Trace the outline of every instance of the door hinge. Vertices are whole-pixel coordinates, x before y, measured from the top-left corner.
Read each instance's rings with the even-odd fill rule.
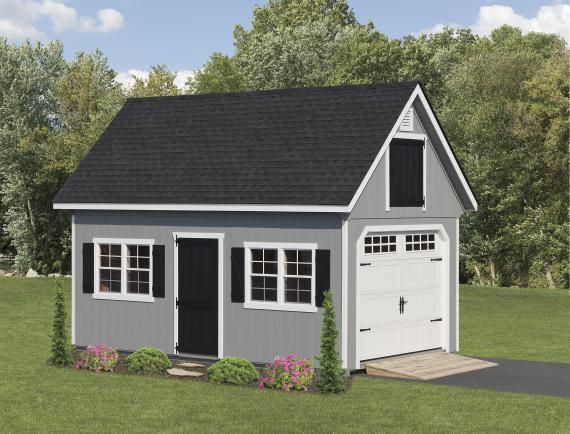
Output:
[[[433,319],[429,322],[438,322],[442,321],[442,318],[436,318],[438,319]]]
[[[178,341],[175,346],[175,349],[176,353],[179,353],[179,346]]]
[[[372,264],[369,262],[367,263],[360,263],[360,266],[369,266]]]
[[[178,236],[175,237],[175,242],[176,246],[178,246],[179,240]]]
[[[442,261],[442,258],[431,258],[431,261],[434,262],[438,261]]]
[[[371,331],[371,328],[364,328],[359,330],[361,331],[359,332],[370,331]]]
[[[177,308],[178,310],[179,305],[179,301],[177,296],[175,302],[176,309]]]

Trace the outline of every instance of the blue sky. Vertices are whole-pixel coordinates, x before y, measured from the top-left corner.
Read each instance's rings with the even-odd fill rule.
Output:
[[[68,58],[77,50],[90,51],[99,46],[108,57],[110,65],[124,76],[130,70],[142,74],[153,64],[164,63],[171,69],[187,74],[202,65],[214,50],[230,54],[233,50],[232,30],[237,23],[248,27],[251,21],[251,13],[255,4],[263,3],[263,0],[196,0],[182,1],[164,0],[160,1],[140,0],[0,0],[0,33],[8,36],[9,40],[16,42],[26,37],[45,40],[58,38],[63,40]],[[473,28],[478,34],[486,34],[493,28],[504,23],[518,25],[526,31],[533,30],[558,32],[566,35],[570,28],[570,6],[566,3],[538,0],[510,1],[469,0],[395,1],[349,0],[360,22],[372,20],[378,30],[392,37],[436,29],[444,23]]]

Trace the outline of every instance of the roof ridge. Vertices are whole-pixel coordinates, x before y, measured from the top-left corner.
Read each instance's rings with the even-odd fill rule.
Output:
[[[233,92],[223,92],[200,94],[165,96],[141,97],[133,97],[127,98],[127,102],[169,101],[195,99],[209,99],[225,97],[254,96],[262,96],[270,94],[280,95],[293,94],[304,94],[309,93],[314,94],[360,90],[368,90],[388,88],[414,87],[422,84],[417,80],[409,80],[407,81],[393,82],[356,84],[332,86],[310,87],[286,88]]]

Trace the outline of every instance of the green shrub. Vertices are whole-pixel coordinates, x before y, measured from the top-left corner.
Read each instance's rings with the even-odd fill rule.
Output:
[[[339,357],[337,349],[337,343],[338,331],[336,326],[335,311],[331,291],[326,291],[324,299],[324,311],[322,327],[320,339],[320,355],[316,358],[321,363],[317,373],[317,385],[322,392],[327,393],[338,393],[344,390],[345,384],[345,371],[342,367],[342,362]]]
[[[56,365],[65,366],[71,365],[72,361],[71,352],[71,344],[69,338],[66,322],[67,314],[65,304],[63,289],[61,283],[57,280],[56,285],[55,309],[54,313],[52,334],[51,337],[52,341],[50,362]]]
[[[222,382],[234,384],[246,384],[251,383],[257,380],[259,376],[258,371],[252,363],[244,359],[237,357],[227,357],[215,363],[208,368],[208,374],[210,381],[217,382]]]
[[[127,366],[130,371],[139,371],[153,373],[163,372],[172,367],[172,362],[164,352],[156,348],[149,347],[147,348],[141,348],[127,356],[125,359]]]

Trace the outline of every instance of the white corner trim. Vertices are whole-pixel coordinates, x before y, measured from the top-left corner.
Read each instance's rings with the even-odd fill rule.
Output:
[[[330,213],[347,212],[349,207],[343,206],[315,205],[226,205],[213,204],[211,205],[205,204],[126,204],[104,203],[54,203],[52,208],[57,209],[80,210],[102,210],[139,211],[205,211],[238,212],[297,212]]]
[[[385,211],[388,212],[390,211],[390,147],[388,146],[385,152],[385,171],[384,169],[385,175],[385,201],[386,199],[385,207]]]
[[[347,324],[348,318],[348,229],[349,221],[347,218],[343,218],[341,232],[341,311],[341,351],[342,367],[346,369],[348,366],[348,322]]]
[[[92,299],[102,300],[125,301],[132,302],[136,302],[153,303],[155,299],[153,296],[145,295],[141,295],[118,293],[103,293],[100,292],[92,294]]]
[[[455,271],[456,275],[455,284],[455,310],[456,314],[455,333],[455,348],[449,350],[452,351],[459,352],[460,347],[459,342],[459,326],[460,316],[459,299],[460,295],[459,290],[459,252],[460,242],[459,221],[459,217],[456,220],[456,245],[455,260],[456,264]]]
[[[248,302],[244,302],[243,305],[244,309],[268,310],[277,311],[302,312],[309,313],[316,313],[318,307],[307,304],[286,303],[262,302],[250,301]]]
[[[217,358],[221,360],[224,356],[224,344],[223,340],[224,334],[224,300],[223,296],[224,280],[224,243],[225,233],[197,232],[172,232],[173,239],[180,238],[193,238],[214,239],[218,239],[218,351]],[[173,272],[174,289],[173,294],[173,315],[174,319],[173,330],[173,345],[172,354],[176,354],[176,345],[178,342],[178,312],[176,302],[178,295],[178,246],[176,242],[172,242],[174,263],[172,268]],[[198,355],[201,357],[208,358],[207,356]]]
[[[74,346],[76,342],[76,335],[75,331],[76,327],[75,322],[76,324],[75,291],[76,287],[75,282],[76,278],[75,251],[76,246],[75,237],[75,214],[72,213],[71,218],[71,273],[72,277],[71,282],[71,342]]]

